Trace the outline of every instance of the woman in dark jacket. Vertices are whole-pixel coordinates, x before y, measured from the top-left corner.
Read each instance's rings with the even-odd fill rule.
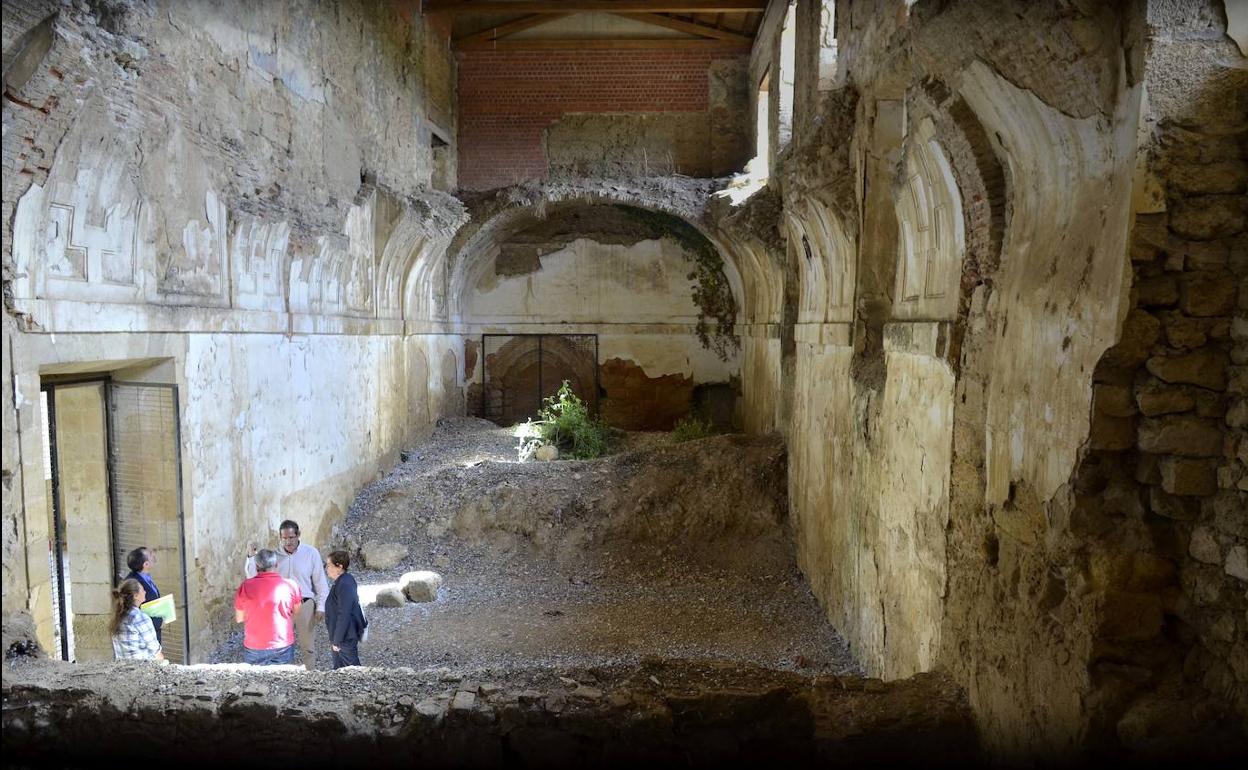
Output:
[[[367,625],[359,602],[357,581],[347,572],[351,558],[345,550],[334,550],[327,555],[326,570],[332,582],[326,605],[325,616],[332,652],[333,668],[338,669],[346,666],[361,665],[357,647]]]

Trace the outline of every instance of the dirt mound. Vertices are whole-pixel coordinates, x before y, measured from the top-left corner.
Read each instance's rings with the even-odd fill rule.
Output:
[[[401,544],[406,556],[397,565],[383,559],[351,566],[365,596],[393,583],[408,569],[434,569],[444,577],[434,601],[368,607],[371,640],[360,652],[367,666],[481,668],[504,671],[626,665],[645,658],[727,660],[785,670],[842,674],[860,670],[797,569],[785,517],[785,453],[779,439],[722,436],[676,445],[666,433],[627,433],[615,455],[591,461],[517,462],[517,438],[490,423],[466,418],[442,421],[431,438],[408,452],[402,465],[361,492],[334,536],[350,548],[369,543],[370,554],[387,550],[371,544]],[[241,637],[237,632],[212,658],[222,662],[239,660]],[[328,639],[318,627],[318,667],[329,667]]]
[[[596,460],[518,463],[510,432],[479,419],[443,420],[435,434],[386,480],[362,494],[340,530],[350,546],[373,540],[407,545],[414,557],[467,547],[502,554],[523,552],[560,562],[579,561],[597,552],[679,549],[716,554],[717,558],[752,559],[772,550],[791,551],[785,524],[785,451],[779,437],[720,436],[674,445],[662,434],[630,435],[620,453]],[[742,547],[725,548],[726,540]]]

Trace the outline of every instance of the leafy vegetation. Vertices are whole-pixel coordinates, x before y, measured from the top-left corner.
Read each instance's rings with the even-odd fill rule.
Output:
[[[519,456],[522,461],[530,458],[540,445],[551,444],[559,448],[560,456],[572,459],[590,459],[603,456],[610,451],[613,439],[613,430],[603,422],[592,417],[586,404],[572,392],[569,382],[565,380],[555,394],[544,399],[545,406],[539,411],[539,419],[517,427],[516,435],[520,438]]]
[[[702,419],[692,415],[681,419],[675,425],[671,433],[672,442],[679,443],[704,438],[714,435],[716,431],[711,421]]]

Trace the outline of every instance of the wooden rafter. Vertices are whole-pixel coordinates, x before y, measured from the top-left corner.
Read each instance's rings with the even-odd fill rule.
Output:
[[[694,34],[704,37],[750,44],[753,39],[749,36],[723,30],[711,26],[657,14],[613,13],[613,15],[638,21],[665,28]]]
[[[586,12],[655,13],[738,13],[759,12],[766,9],[767,0],[524,0],[509,2],[497,0],[482,0],[464,3],[447,0],[424,0],[424,12],[428,14],[445,14],[453,16],[477,15],[538,14],[560,14]]]
[[[726,51],[731,52],[749,52],[749,44],[730,40],[710,39],[657,38],[653,39],[622,38],[560,39],[503,38],[473,43],[466,46],[459,46],[460,50],[624,50],[650,49]]]
[[[536,14],[528,16],[455,39],[455,44],[460,47],[469,46],[480,43],[487,43],[517,32],[549,23],[569,15],[570,14]]]

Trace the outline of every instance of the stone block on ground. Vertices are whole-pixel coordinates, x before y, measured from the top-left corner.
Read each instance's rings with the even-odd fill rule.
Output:
[[[395,608],[405,606],[407,600],[401,587],[395,583],[382,588],[378,592],[374,603],[376,607]]]
[[[405,573],[400,579],[399,583],[407,600],[420,603],[436,601],[438,590],[442,583],[442,576],[435,572],[422,570]]]
[[[385,570],[394,568],[408,556],[408,547],[395,543],[382,543],[375,541],[370,541],[361,546],[361,554],[366,567],[373,570]]]

